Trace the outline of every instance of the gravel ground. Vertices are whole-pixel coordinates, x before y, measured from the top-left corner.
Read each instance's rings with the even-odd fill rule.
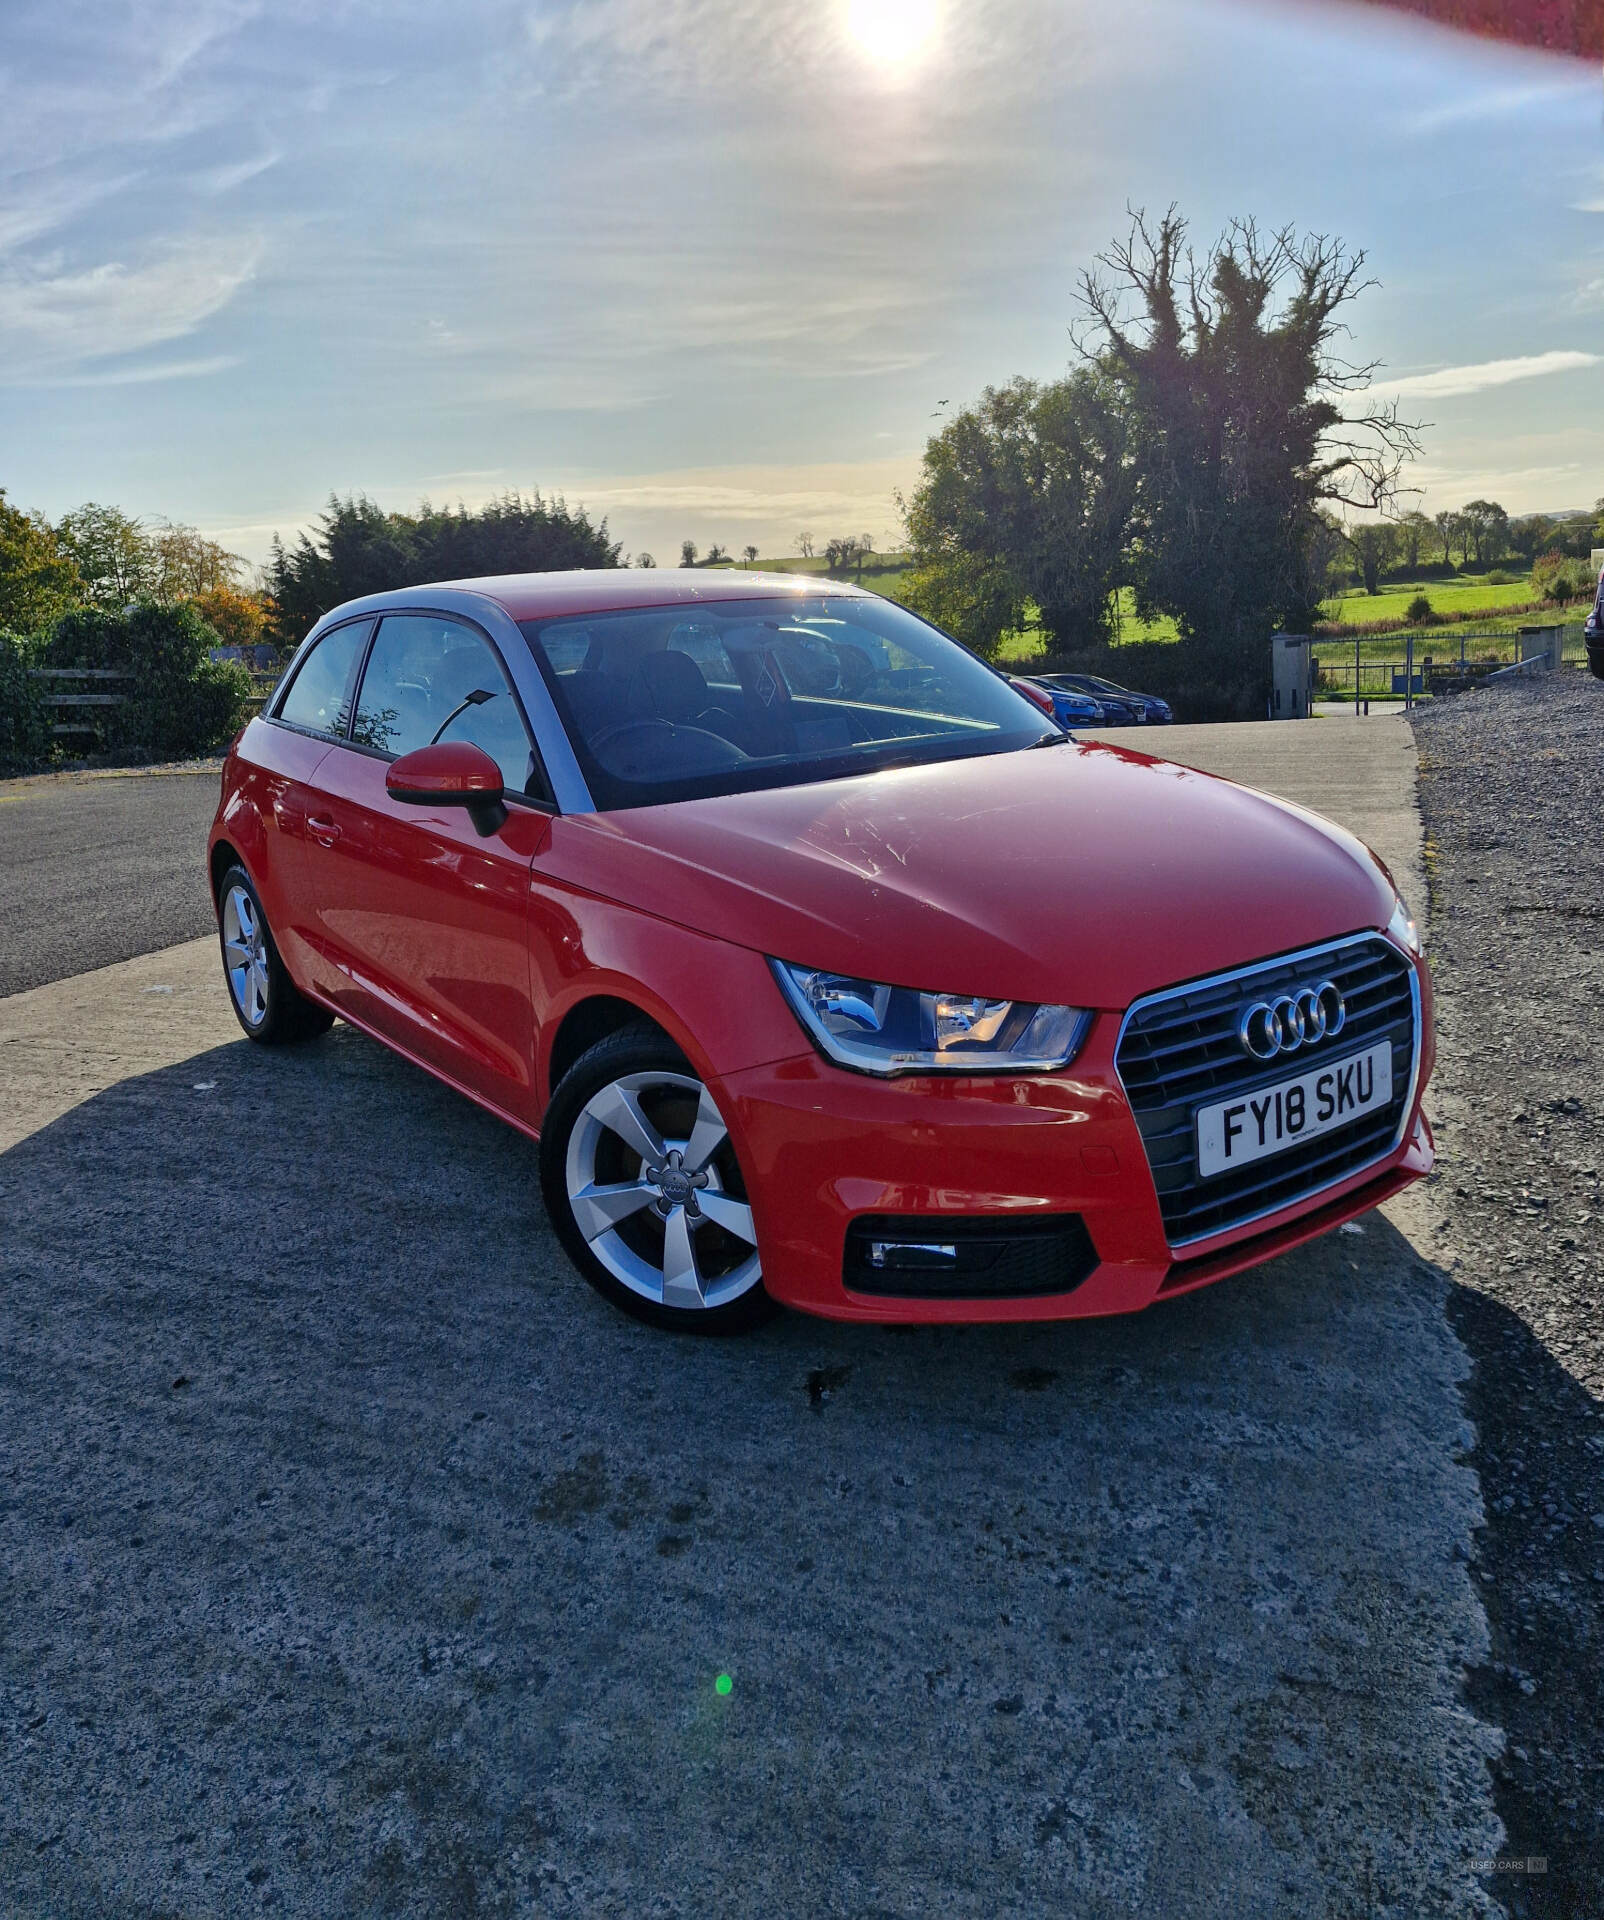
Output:
[[[1547,1873],[1500,1872],[1495,1887],[1514,1915],[1604,1915],[1604,1227],[1604,834],[1604,683],[1570,672],[1560,679],[1488,690],[1425,709],[1417,722],[1443,1056],[1434,1087],[1444,1153],[1433,1186],[1453,1321],[1474,1362],[1467,1394],[1487,1515],[1474,1571],[1491,1623],[1490,1655],[1468,1689],[1478,1715],[1505,1728],[1508,1746],[1493,1772],[1508,1856],[1547,1856]]]

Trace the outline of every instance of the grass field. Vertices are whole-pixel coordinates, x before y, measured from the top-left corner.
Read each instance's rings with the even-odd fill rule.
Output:
[[[862,570],[861,583],[866,589],[890,598],[897,598],[897,589],[907,570],[908,558],[904,553],[872,554]],[[777,558],[760,558],[755,564],[755,570],[809,575],[828,576],[827,564],[823,556],[792,556]],[[833,578],[859,585],[860,576],[854,569]],[[821,585],[829,583],[821,578]]]
[[[1447,615],[1479,615],[1528,604],[1537,598],[1528,575],[1521,573],[1509,584],[1489,584],[1484,575],[1466,574],[1444,579],[1426,579],[1406,583],[1386,582],[1383,591],[1371,596],[1360,589],[1350,590],[1326,602],[1321,613],[1331,623],[1369,623],[1381,620],[1403,622],[1409,604],[1419,593],[1428,597],[1435,613]]]

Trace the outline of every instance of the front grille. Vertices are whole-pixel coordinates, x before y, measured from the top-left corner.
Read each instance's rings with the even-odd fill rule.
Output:
[[[1265,1215],[1349,1176],[1389,1151],[1400,1132],[1413,1083],[1418,1017],[1414,972],[1401,953],[1379,934],[1348,939],[1152,996],[1133,1005],[1122,1031],[1115,1062],[1143,1139],[1170,1245],[1176,1248]],[[1317,1064],[1323,1052],[1337,1058],[1387,1038],[1391,1042],[1393,1099],[1387,1107],[1235,1171],[1203,1179],[1197,1170],[1195,1121],[1199,1107],[1258,1091]],[[1261,1065],[1242,1050],[1237,1025],[1247,1005],[1330,979],[1341,989],[1348,1013],[1340,1036]]]
[[[935,1215],[857,1216],[851,1223],[846,1237],[843,1275],[846,1288],[857,1293],[912,1298],[976,1299],[1055,1295],[1072,1291],[1095,1270],[1099,1258],[1080,1215],[1041,1215],[1021,1217]]]

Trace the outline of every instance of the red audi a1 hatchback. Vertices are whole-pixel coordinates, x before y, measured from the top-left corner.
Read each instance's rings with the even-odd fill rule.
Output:
[[[337,608],[310,633],[270,703],[228,752],[209,856],[227,983],[244,1032],[263,1044],[303,1039],[342,1016],[538,1140],[545,1203],[574,1264],[612,1302],[660,1325],[722,1331],[753,1324],[778,1302],[836,1318],[915,1321],[1027,1320],[1128,1312],[1266,1259],[1367,1209],[1430,1169],[1434,1147],[1419,1103],[1432,1060],[1429,979],[1407,909],[1378,861],[1347,833],[1291,805],[1125,749],[1074,742],[990,668],[907,611],[868,593],[791,576],[597,570],[468,581],[374,596]]]

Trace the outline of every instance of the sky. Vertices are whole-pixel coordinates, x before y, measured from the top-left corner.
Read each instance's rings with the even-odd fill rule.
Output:
[[[1342,0],[609,0],[5,0],[0,44],[0,483],[13,503],[57,516],[88,498],[198,526],[254,561],[310,521],[331,492],[363,491],[393,509],[538,488],[603,516],[627,550],[674,562],[682,539],[789,555],[801,530],[899,542],[895,491],[913,484],[927,435],[988,384],[1068,369],[1077,276],[1127,224],[1127,208],[1180,206],[1205,242],[1233,215],[1343,236],[1380,282],[1353,309],[1353,358],[1385,362],[1377,384],[1429,427],[1412,479],[1428,512],[1488,494],[1515,512],[1585,507],[1604,494],[1604,96],[1596,66],[1491,44]]]

